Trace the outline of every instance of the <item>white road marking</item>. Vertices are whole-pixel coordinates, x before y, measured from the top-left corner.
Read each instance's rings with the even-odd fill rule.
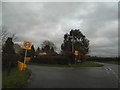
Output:
[[[106,66],[105,69],[106,70],[108,74],[110,74],[109,70]]]
[[[119,78],[117,74],[111,69],[110,71],[114,74],[117,79]]]
[[[109,70],[109,69],[105,67],[105,70]]]
[[[107,69],[111,70],[113,69],[109,68]]]
[[[118,74],[114,72],[111,68],[107,67],[105,67],[105,71],[106,69],[108,74],[108,70],[111,71],[114,76],[115,76],[119,83],[120,83],[120,80],[118,75],[116,75]]]

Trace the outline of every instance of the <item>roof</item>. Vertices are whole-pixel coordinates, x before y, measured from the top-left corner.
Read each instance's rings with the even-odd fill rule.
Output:
[[[39,51],[38,51],[34,54],[37,55],[41,55],[46,53],[46,55],[57,55],[57,53],[53,51],[49,50],[41,50]]]

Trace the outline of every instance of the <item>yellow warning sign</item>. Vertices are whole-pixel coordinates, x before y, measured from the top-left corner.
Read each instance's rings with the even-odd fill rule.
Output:
[[[33,43],[29,41],[24,41],[23,48],[24,49],[31,49],[32,44]]]
[[[78,51],[76,49],[75,51],[75,55],[78,55]]]
[[[30,61],[31,59],[31,57],[26,57],[26,61]]]

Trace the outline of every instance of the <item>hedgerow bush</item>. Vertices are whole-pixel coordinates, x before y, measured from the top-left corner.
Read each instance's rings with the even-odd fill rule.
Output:
[[[33,58],[30,62],[34,63],[45,64],[68,64],[69,63],[71,59],[69,57],[63,56],[38,56],[40,57]]]
[[[114,58],[110,57],[90,57],[86,60],[91,61],[104,62],[115,61],[119,61],[120,63],[120,59],[117,57],[112,57]]]
[[[9,68],[12,68],[17,67],[18,64],[17,63],[18,61],[22,61],[23,59],[23,57],[21,55],[17,54],[11,54],[3,53],[2,56],[2,69],[5,70]]]

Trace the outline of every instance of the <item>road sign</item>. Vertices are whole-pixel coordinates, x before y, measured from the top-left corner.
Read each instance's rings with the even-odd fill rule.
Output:
[[[31,49],[32,43],[33,42],[28,41],[24,41],[23,48],[26,49]]]
[[[23,62],[18,61],[18,68],[20,71],[25,70],[27,66],[25,65],[27,64],[21,63]]]
[[[26,61],[30,61],[31,59],[31,57],[26,57]]]
[[[76,49],[75,51],[75,55],[78,55],[78,51]]]

